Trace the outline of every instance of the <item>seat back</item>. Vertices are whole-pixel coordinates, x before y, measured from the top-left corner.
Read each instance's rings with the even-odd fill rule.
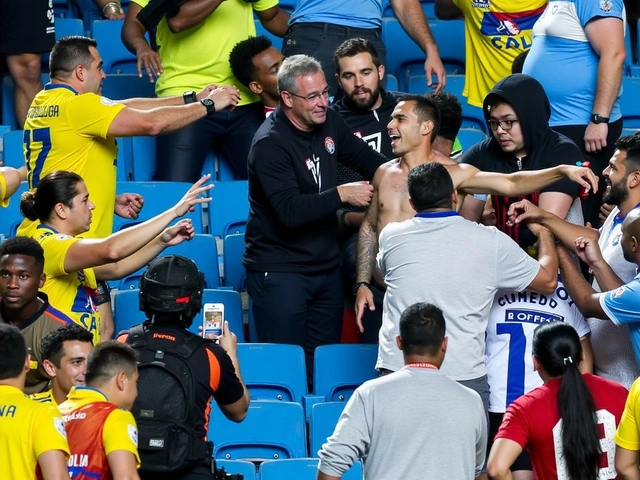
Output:
[[[293,459],[270,460],[263,462],[260,466],[260,480],[315,480],[317,476],[319,459],[315,458],[297,458]],[[359,459],[353,465],[342,477],[343,480],[363,480],[363,471],[362,464]]]
[[[3,165],[8,167],[19,168],[25,166],[26,160],[25,160],[23,144],[24,130],[13,130],[3,134]]]
[[[174,206],[184,195],[192,185],[188,183],[178,182],[118,182],[116,188],[116,194],[127,193],[136,193],[142,195],[144,199],[144,207],[136,220],[126,219],[114,215],[114,232],[143,222],[150,219]],[[204,233],[202,206],[201,204],[196,204],[193,212],[189,212],[182,218],[191,218],[196,233]]]
[[[252,343],[246,343],[238,346],[238,358],[242,368],[243,379],[252,399],[259,400],[273,400],[289,402],[302,402],[302,398],[307,394],[306,368],[304,350],[298,345]]]
[[[206,288],[212,289],[220,286],[220,280],[216,241],[212,236],[204,234],[196,234],[193,239],[176,246],[166,248],[159,256],[162,257],[168,255],[180,255],[192,259],[197,265],[199,270],[204,273]],[[121,290],[131,290],[139,287],[139,281],[142,274],[147,266],[121,279],[118,288]]]
[[[212,235],[220,237],[224,239],[227,235],[239,233],[244,233],[249,212],[248,187],[248,181],[230,181],[228,182],[215,182],[215,187],[208,192],[212,199],[208,206],[209,216],[209,230]]]
[[[112,100],[122,100],[132,98],[156,98],[154,84],[150,83],[147,77],[140,78],[137,74],[107,74],[102,84],[102,95]]]
[[[121,39],[121,31],[125,20],[95,20],[92,25],[93,38],[97,41],[103,61],[103,71],[107,74],[133,74],[137,75],[137,63],[136,56],[127,50]],[[146,34],[147,39],[148,41],[148,34]]]
[[[640,129],[640,78],[636,77],[623,77],[622,82],[623,92],[620,104],[622,112],[624,128],[630,129],[628,128]]]
[[[312,406],[309,425],[310,431],[309,435],[310,441],[310,455],[314,457],[318,457],[318,452],[329,437],[333,434],[339,418],[345,406],[345,402],[325,402],[321,403],[317,403]]]
[[[20,198],[23,192],[25,192],[29,190],[27,182],[22,182],[14,195],[10,198],[8,206],[5,208],[0,208],[0,234],[3,234],[7,238],[15,236],[18,227],[24,219],[20,211],[19,204],[20,206]]]
[[[219,459],[265,459],[298,458],[306,456],[306,426],[304,414],[302,407],[299,403],[266,401],[252,401],[245,419],[239,424],[226,419],[216,404],[212,404],[208,437],[214,444],[214,458]]]
[[[223,261],[224,285],[239,291],[244,289],[246,284],[246,270],[242,262],[243,257],[245,250],[245,233],[227,235],[224,240]]]
[[[462,128],[472,128],[481,130],[488,135],[490,133],[483,114],[482,108],[470,105],[462,94],[465,82],[465,75],[448,75],[445,90],[450,93],[454,94],[459,100],[462,106],[463,116]]]
[[[314,355],[314,394],[326,397],[326,401],[348,401],[355,389],[366,381],[378,377],[375,368],[377,356],[377,345],[355,344],[337,344],[335,345],[324,345],[316,348]]]
[[[144,322],[146,319],[144,312],[140,311],[139,296],[139,288],[129,290],[120,290],[115,293],[114,298],[114,313],[115,329],[116,333],[129,329],[133,326]],[[237,292],[225,290],[205,289],[203,292],[203,305],[207,303],[224,303],[224,319],[229,322],[229,327],[236,335],[239,342],[243,343],[245,340],[241,303],[241,299]],[[199,329],[203,324],[203,309],[195,317],[192,324],[188,330],[196,334],[200,333]]]
[[[464,151],[468,150],[477,143],[484,141],[487,137],[481,130],[470,128],[461,128],[458,133],[457,137],[462,145]]]

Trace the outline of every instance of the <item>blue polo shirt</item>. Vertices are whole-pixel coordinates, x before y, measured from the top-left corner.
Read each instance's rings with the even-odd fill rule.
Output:
[[[622,286],[615,290],[609,291],[600,295],[599,300],[601,306],[611,321],[617,325],[627,324],[633,346],[636,361],[640,366],[640,273],[632,281]]]
[[[289,25],[300,23],[308,23],[313,22],[333,24],[356,28],[373,29],[380,28],[382,24],[382,4],[381,0],[300,0],[290,19]]]

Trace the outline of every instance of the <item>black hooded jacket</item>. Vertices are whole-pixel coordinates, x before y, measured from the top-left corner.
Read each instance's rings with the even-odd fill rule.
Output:
[[[496,96],[511,105],[515,112],[523,133],[527,155],[521,159],[522,170],[538,170],[564,164],[575,165],[584,160],[584,156],[578,147],[568,138],[549,127],[550,105],[548,98],[541,84],[531,76],[520,74],[513,74],[498,82],[485,98],[483,108],[485,119],[489,119],[490,109],[489,105],[495,103]],[[535,238],[523,224],[520,228],[507,227],[506,214],[511,203],[525,198],[537,205],[540,192],[559,192],[575,197],[580,189],[579,185],[565,178],[536,193],[516,198],[491,195],[496,215],[498,227],[525,248],[535,242]],[[519,170],[518,159],[511,153],[504,152],[492,134],[488,139],[475,145],[463,155],[462,162],[471,164],[483,171],[506,173],[512,173]]]

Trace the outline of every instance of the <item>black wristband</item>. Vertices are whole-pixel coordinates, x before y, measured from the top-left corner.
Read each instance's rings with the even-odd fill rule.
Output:
[[[355,284],[353,288],[353,294],[356,295],[358,290],[361,286],[364,286],[370,290],[370,283],[368,282],[359,282]]]

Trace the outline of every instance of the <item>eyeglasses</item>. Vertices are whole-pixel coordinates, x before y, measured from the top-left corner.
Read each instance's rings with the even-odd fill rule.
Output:
[[[498,127],[505,131],[508,131],[512,129],[514,123],[518,122],[518,119],[510,119],[506,120],[497,121],[493,120],[488,120],[487,123],[492,131],[497,131]]]
[[[305,100],[309,105],[314,104],[319,102],[320,98],[328,99],[330,95],[330,87],[326,87],[322,92],[318,93],[312,93],[306,96],[302,96],[291,92],[287,92],[291,95]]]

